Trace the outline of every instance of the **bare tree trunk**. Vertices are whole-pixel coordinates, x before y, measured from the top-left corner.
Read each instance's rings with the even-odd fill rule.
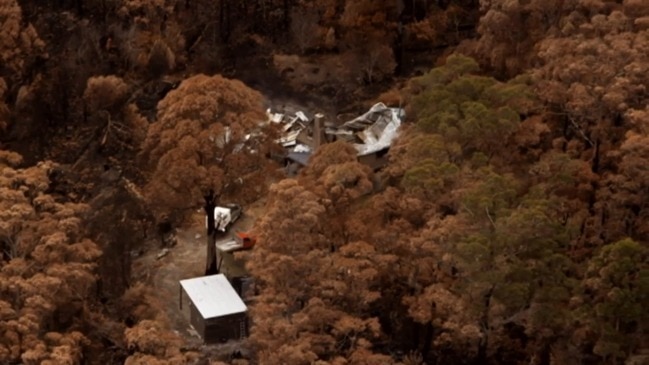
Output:
[[[283,23],[284,31],[288,31],[290,26],[290,11],[291,7],[290,0],[284,0],[283,3]]]
[[[216,232],[214,210],[216,203],[217,197],[213,189],[210,189],[209,193],[204,196],[205,203],[204,208],[207,219],[207,253],[205,275],[211,275],[218,274],[216,251],[215,243],[216,239]]]
[[[425,358],[429,358],[430,352],[432,347],[432,343],[434,336],[434,327],[433,327],[432,323],[428,322],[425,326],[424,339],[423,347],[421,352],[424,357]]]
[[[229,40],[231,29],[231,11],[230,4],[228,0],[221,0],[219,8],[219,21],[221,40],[227,44]]]
[[[484,309],[480,321],[484,332],[484,336],[480,341],[478,348],[478,352],[474,362],[476,364],[483,364],[487,363],[487,352],[489,344],[489,327],[490,323],[489,312],[491,301],[495,287],[495,285],[491,285],[493,286],[485,293],[483,297],[484,303]]]

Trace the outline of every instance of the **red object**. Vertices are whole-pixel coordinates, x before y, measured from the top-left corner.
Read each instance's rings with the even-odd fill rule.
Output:
[[[256,244],[256,238],[253,236],[245,232],[237,232],[236,235],[236,240],[240,243],[242,244],[244,249],[251,248]]]

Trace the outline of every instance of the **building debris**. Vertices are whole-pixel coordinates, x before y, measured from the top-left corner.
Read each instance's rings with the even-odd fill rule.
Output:
[[[343,124],[341,128],[344,131],[355,131],[355,134],[362,143],[353,143],[360,156],[377,152],[390,147],[392,143],[398,134],[398,130],[405,115],[405,111],[400,108],[390,108],[381,103],[377,103],[366,113],[354,119]]]
[[[352,144],[358,152],[359,161],[366,163],[375,169],[382,167],[385,163],[385,154],[397,136],[402,122],[405,116],[405,111],[401,108],[391,108],[382,103],[376,103],[367,112],[355,118],[337,125],[333,123],[324,122],[324,115],[317,113],[312,118],[302,111],[296,111],[274,112],[267,109],[268,123],[282,124],[282,137],[275,141],[286,148],[285,159],[289,162],[304,166],[308,163],[311,155],[321,143],[333,142],[337,140],[343,140]]]
[[[268,125],[277,125],[281,135],[274,142],[284,147],[284,152],[279,156],[286,164],[289,174],[308,164],[311,156],[321,144],[342,140],[352,144],[356,149],[359,162],[366,164],[375,170],[379,169],[387,163],[386,154],[397,136],[405,115],[404,109],[400,108],[389,107],[382,103],[376,103],[367,112],[354,118],[348,114],[339,115],[335,118],[327,118],[321,113],[312,114],[291,106],[284,105],[279,109],[266,109],[267,119],[258,123],[259,129],[245,136],[238,142],[233,141],[230,129],[226,128],[223,135],[210,137],[210,141],[221,149],[231,143],[235,143],[231,152],[236,153],[245,150],[251,153],[257,153],[259,141],[264,135],[261,128]],[[227,221],[227,214],[223,214],[224,221]],[[217,227],[222,232],[224,227]]]
[[[223,252],[234,252],[244,250],[248,250],[252,248],[256,243],[256,238],[255,236],[245,232],[236,232],[232,238],[221,241],[216,242],[215,245],[218,251]]]
[[[214,208],[214,212],[215,228],[219,231],[224,232],[241,216],[242,212],[242,206],[235,204],[225,204],[222,206],[218,206]],[[206,218],[206,228],[207,226],[207,216]]]
[[[190,325],[187,329],[187,332],[190,336],[195,337],[200,339],[201,338],[200,334],[192,327]]]
[[[164,248],[157,254],[156,259],[157,260],[159,260],[167,255],[170,251],[168,248]]]
[[[164,247],[172,247],[176,246],[177,243],[177,239],[176,232],[173,230],[169,232],[162,233],[161,239],[163,248]]]

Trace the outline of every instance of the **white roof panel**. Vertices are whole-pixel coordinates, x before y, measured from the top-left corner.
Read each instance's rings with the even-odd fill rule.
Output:
[[[247,307],[223,274],[206,276],[183,280],[180,281],[180,284],[200,313],[206,319],[224,316],[232,314],[245,312]]]
[[[216,241],[215,245],[217,249],[223,252],[232,252],[237,250],[243,248],[243,243],[241,242],[237,242],[237,240],[233,239],[229,240],[217,242]]]

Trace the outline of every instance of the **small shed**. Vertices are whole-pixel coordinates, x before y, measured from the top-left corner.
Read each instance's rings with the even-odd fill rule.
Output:
[[[247,308],[224,274],[213,275],[193,278],[180,281],[180,308],[183,309],[184,296],[188,298],[188,307],[190,323],[206,343],[224,342],[231,339],[241,339],[248,335]]]

